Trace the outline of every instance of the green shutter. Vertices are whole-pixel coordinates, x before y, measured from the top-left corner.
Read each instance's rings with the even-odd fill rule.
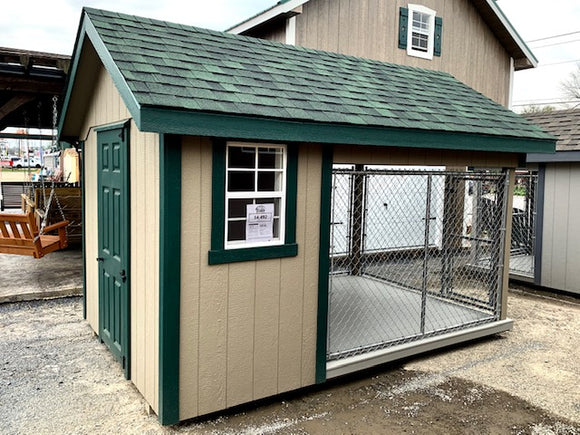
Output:
[[[400,49],[407,49],[408,19],[408,9],[400,6],[399,21],[399,45],[398,45]]]
[[[442,18],[440,17],[435,17],[435,22],[434,43],[434,56],[441,56],[441,52],[442,32]]]

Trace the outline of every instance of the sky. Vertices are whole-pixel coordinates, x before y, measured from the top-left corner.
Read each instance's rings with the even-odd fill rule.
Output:
[[[138,15],[218,30],[223,30],[273,5],[276,0],[82,0],[3,0],[0,9],[0,47],[6,47],[71,55],[73,49],[82,6],[86,6]],[[513,109],[517,111],[530,104],[559,102],[563,99],[560,84],[580,63],[580,0],[496,0],[498,4],[524,40],[532,50],[539,62],[536,69],[517,72],[514,78]]]

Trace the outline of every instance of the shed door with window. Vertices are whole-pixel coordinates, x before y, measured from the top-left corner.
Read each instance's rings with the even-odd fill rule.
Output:
[[[98,210],[99,260],[99,336],[124,367],[126,376],[129,377],[129,299],[128,268],[129,224],[127,165],[127,133],[124,126],[98,132],[97,162],[98,166]]]

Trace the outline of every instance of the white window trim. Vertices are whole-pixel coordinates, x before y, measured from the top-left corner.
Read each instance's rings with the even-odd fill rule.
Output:
[[[436,11],[421,5],[412,4],[408,4],[408,14],[407,37],[407,55],[430,60],[433,60],[435,28],[435,21]],[[414,49],[412,45],[413,21],[413,12],[418,12],[424,14],[429,15],[429,24],[428,43],[427,52]]]
[[[225,170],[226,174],[225,193],[225,213],[224,220],[225,224],[224,233],[224,249],[228,250],[233,249],[240,249],[285,245],[286,212],[287,164],[287,146],[282,144],[260,143],[234,142],[228,142],[226,145],[226,159]],[[263,148],[275,148],[283,150],[282,165],[282,169],[262,169],[263,172],[282,172],[281,191],[258,192],[228,192],[228,173],[230,169],[228,165],[229,150],[231,146],[244,147]],[[279,221],[278,237],[270,241],[249,243],[245,241],[228,241],[229,203],[229,199],[247,199],[251,199],[275,198],[280,200],[278,223]],[[249,172],[255,172],[257,178],[258,168],[253,169],[248,169]],[[245,171],[236,167],[235,171]],[[258,153],[256,153],[256,158],[258,157]],[[257,179],[255,187],[257,188]]]

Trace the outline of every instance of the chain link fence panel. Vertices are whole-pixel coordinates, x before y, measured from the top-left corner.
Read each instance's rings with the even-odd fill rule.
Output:
[[[516,173],[515,180],[513,204],[512,217],[512,234],[510,252],[510,273],[528,278],[534,278],[535,272],[536,223],[537,205],[538,173],[534,172]]]
[[[329,293],[329,319],[328,360],[340,359],[493,321],[499,319],[500,309],[506,212],[506,195],[507,177],[505,173],[481,172],[459,172],[424,170],[380,170],[357,168],[361,170],[335,169],[333,175]]]

